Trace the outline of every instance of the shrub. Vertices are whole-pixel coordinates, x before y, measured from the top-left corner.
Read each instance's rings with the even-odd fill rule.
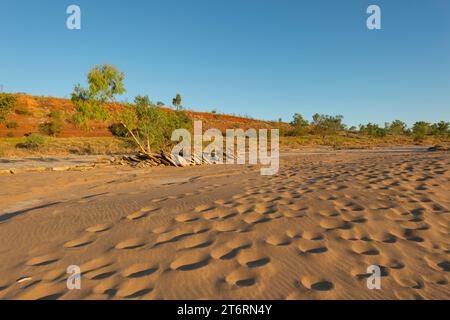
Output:
[[[192,129],[192,122],[189,116],[183,111],[164,112],[158,107],[150,102],[148,97],[137,96],[135,100],[135,105],[129,105],[124,109],[120,111],[116,114],[117,121],[126,129],[128,133],[143,152],[150,153],[152,148],[165,148],[171,144],[171,136],[174,129]]]
[[[8,132],[6,136],[9,138],[13,138],[15,136],[13,132]]]
[[[58,110],[53,110],[49,115],[50,120],[46,122],[39,125],[39,131],[44,134],[55,136],[57,134],[62,132],[64,124],[62,112]]]
[[[9,130],[10,129],[14,129],[18,127],[18,126],[17,122],[13,121],[9,122],[6,124],[6,126]]]
[[[439,121],[441,122],[431,125],[430,131],[431,129],[431,134],[437,137],[441,138],[445,138],[449,136],[450,132],[450,123],[443,121]]]
[[[123,84],[124,77],[124,73],[119,71],[116,67],[107,64],[96,66],[91,69],[88,75],[88,88],[86,89],[77,84],[73,90],[71,99],[75,106],[75,113],[72,117],[72,121],[78,126],[89,130],[91,120],[98,121],[105,121],[109,119],[110,115],[108,109],[100,102],[113,101],[115,95],[124,93],[126,91]]]
[[[45,138],[42,136],[36,134],[32,134],[26,137],[24,142],[17,145],[17,147],[21,148],[30,149],[37,149],[45,143]]]
[[[406,133],[407,133],[407,125],[403,122],[399,120],[396,120],[391,123],[386,124],[386,128],[390,134],[395,135],[402,135]]]
[[[343,118],[344,117],[340,115],[336,116],[323,115],[315,114],[313,117],[313,123],[312,123],[315,127],[314,132],[324,137],[327,135],[333,135],[344,129],[344,126],[342,122]]]
[[[30,112],[27,108],[21,107],[23,108],[19,108],[15,109],[15,113],[18,115],[23,115],[30,116],[34,113]]]
[[[110,132],[115,136],[120,137],[128,137],[129,135],[129,134],[126,128],[120,123],[114,123],[116,124],[112,124],[109,128]]]
[[[414,123],[412,131],[414,136],[414,141],[418,142],[422,142],[429,133],[431,132],[431,128],[429,123],[423,121],[419,121],[419,122]]]
[[[297,113],[293,115],[293,122],[292,120],[291,124],[294,128],[290,131],[286,134],[288,135],[293,136],[300,136],[306,134],[309,125],[308,121],[304,119],[302,115],[301,115]]]
[[[360,133],[366,135],[367,135],[373,138],[381,138],[386,136],[387,134],[387,130],[388,129],[379,127],[377,124],[368,123],[367,125],[360,125]]]
[[[4,122],[12,111],[13,111],[17,102],[17,98],[14,96],[10,94],[0,94],[0,122]]]

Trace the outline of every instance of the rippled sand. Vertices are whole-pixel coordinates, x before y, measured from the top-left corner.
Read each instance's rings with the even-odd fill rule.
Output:
[[[141,170],[126,168],[106,168],[85,172],[56,172],[28,173],[0,177],[0,299],[132,299],[423,299],[450,299],[450,192],[449,153],[392,152],[345,152],[333,154],[291,154],[282,156],[279,175],[271,177],[262,177],[257,166],[212,166],[181,169],[173,168],[157,168]],[[66,286],[66,268],[71,265],[79,265],[82,271],[81,290],[68,290]],[[380,265],[382,271],[381,290],[367,290],[367,269],[368,265]]]

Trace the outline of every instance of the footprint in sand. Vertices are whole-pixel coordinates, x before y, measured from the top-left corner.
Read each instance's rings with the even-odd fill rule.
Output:
[[[110,277],[110,278],[102,280],[98,285],[93,288],[93,292],[97,294],[107,295],[110,299],[111,298],[115,296],[117,292],[117,288],[120,283],[120,278],[116,277]]]
[[[307,240],[315,240],[313,241],[323,240],[324,238],[324,237],[321,232],[308,230],[304,232],[303,231],[302,238],[303,238]]]
[[[148,276],[155,273],[159,268],[158,264],[148,263],[138,263],[126,268],[122,273],[123,277],[128,278],[139,278],[143,277]]]
[[[127,250],[139,248],[144,246],[145,245],[145,241],[143,239],[139,238],[132,238],[134,239],[129,239],[119,243],[115,246],[116,249],[125,250]]]
[[[450,261],[446,260],[442,255],[431,255],[429,256],[425,256],[424,259],[427,262],[428,266],[437,271],[444,272],[450,272]]]
[[[320,241],[308,240],[300,239],[298,243],[298,249],[304,254],[319,254],[324,253],[328,251],[328,248]]]
[[[370,238],[376,241],[386,243],[394,243],[398,240],[397,239],[395,236],[388,232],[384,231],[375,231],[370,234]]]
[[[245,250],[240,252],[237,258],[238,262],[243,266],[245,266],[249,268],[254,268],[261,267],[269,263],[270,262],[270,258],[259,252],[251,250]]]
[[[268,222],[271,220],[270,217],[266,216],[265,215],[260,213],[255,212],[245,216],[244,221],[249,224],[257,224],[261,223]]]
[[[334,284],[330,281],[322,277],[318,276],[306,276],[301,279],[301,281],[302,285],[308,289],[316,291],[329,291],[334,289]]]
[[[153,207],[145,207],[141,209],[128,215],[127,218],[129,220],[137,220],[145,217],[150,213],[157,210],[157,208]]]
[[[273,235],[269,236],[266,240],[266,243],[276,246],[285,246],[290,244],[291,242],[291,238],[286,235],[280,234],[282,235]]]
[[[171,270],[185,271],[190,271],[202,268],[208,264],[211,258],[209,254],[202,252],[189,252],[180,256],[174,261],[170,265]]]
[[[42,278],[43,281],[52,282],[60,280],[62,278],[67,275],[66,270],[64,269],[54,269],[56,270],[51,270],[43,275]]]
[[[212,250],[211,255],[212,257],[216,259],[227,260],[231,259],[237,256],[237,255],[241,250],[250,248],[252,246],[252,242],[245,239],[235,238],[224,245],[216,248]]]
[[[240,220],[227,220],[225,221],[221,221],[214,223],[214,229],[220,232],[236,232],[243,231],[246,229],[247,225],[244,221]]]
[[[121,298],[129,299],[133,299],[144,298],[145,296],[153,291],[153,285],[139,278],[140,279],[128,279],[125,283],[121,284],[117,290],[116,295]]]
[[[84,235],[79,238],[69,241],[64,244],[64,247],[69,248],[80,248],[88,245],[94,242],[96,240],[95,239],[92,235],[88,234]]]
[[[197,214],[191,213],[184,213],[186,214],[181,214],[175,217],[175,220],[179,222],[191,222],[199,220],[199,216]]]
[[[103,280],[108,278],[111,277],[117,273],[117,271],[110,266],[102,268],[101,268],[94,271],[90,272],[85,275],[85,277],[91,280]]]
[[[45,266],[53,263],[58,261],[61,258],[57,255],[53,254],[49,254],[47,255],[41,256],[33,258],[32,258],[26,262],[26,265],[31,266]]]
[[[232,272],[228,275],[225,277],[226,282],[232,285],[240,287],[249,287],[255,285],[257,281],[257,279],[253,272],[252,272],[247,269],[239,269]]]
[[[65,284],[41,283],[39,283],[34,286],[26,291],[26,292],[18,298],[21,300],[55,300],[59,298],[64,295],[67,291]]]
[[[340,229],[344,229],[348,228],[348,224],[343,220],[340,218],[328,218],[320,220],[319,225],[325,229],[328,230]]]
[[[292,228],[294,229],[289,229],[286,233],[286,234],[289,238],[294,239],[301,238],[302,234],[302,231],[298,229],[296,229]]]
[[[213,244],[215,240],[213,236],[207,233],[203,233],[203,234],[192,235],[181,242],[182,249],[193,249],[204,248],[209,246]]]
[[[100,258],[94,259],[82,264],[80,267],[81,271],[82,269],[83,274],[96,270],[109,266],[113,264],[113,260],[112,260],[107,257],[102,257]]]
[[[379,251],[373,246],[366,242],[362,241],[358,241],[353,243],[352,244],[352,248],[353,252],[357,253],[357,254],[373,256],[371,255],[378,255],[379,253]]]
[[[201,213],[215,209],[217,208],[214,206],[209,205],[207,204],[203,204],[205,205],[200,205],[194,208],[196,209],[193,209],[197,212]]]
[[[244,214],[248,213],[256,211],[255,210],[255,206],[253,205],[243,204],[235,207],[235,208],[240,214]]]
[[[87,232],[94,233],[99,233],[104,232],[112,228],[112,225],[110,224],[100,224],[93,226],[86,229]]]

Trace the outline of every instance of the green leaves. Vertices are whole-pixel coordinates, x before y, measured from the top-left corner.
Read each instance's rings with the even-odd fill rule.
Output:
[[[9,114],[13,112],[14,109],[17,102],[17,98],[14,96],[10,94],[0,94],[0,122],[4,122],[6,121]]]
[[[120,71],[114,66],[106,64],[104,65],[98,65],[91,69],[88,75],[88,89],[84,88],[79,84],[76,85],[72,93],[72,101],[75,105],[76,111],[72,118],[72,119],[75,124],[89,131],[90,121],[105,121],[110,118],[110,114],[107,108],[101,102],[114,101],[114,96],[126,92],[123,82],[124,78],[124,73]]]
[[[181,106],[182,100],[182,98],[180,94],[177,94],[175,98],[172,101],[173,106],[176,107],[176,110],[181,110],[182,104]]]
[[[104,65],[100,65],[94,66],[88,74],[89,94],[90,99],[92,99],[105,102],[114,100],[114,96],[122,94],[126,92],[126,90],[123,83],[124,79],[124,73],[120,71],[114,66],[106,64]]]
[[[117,112],[116,116],[116,120],[122,124],[127,129],[129,134],[142,151],[146,153],[150,153],[152,148],[163,148],[171,144],[171,137],[173,130],[180,128],[184,128],[188,129],[192,128],[192,120],[185,112],[181,111],[166,112],[160,109],[157,105],[153,104],[147,96],[137,96],[135,99],[135,105],[129,105],[125,108]]]

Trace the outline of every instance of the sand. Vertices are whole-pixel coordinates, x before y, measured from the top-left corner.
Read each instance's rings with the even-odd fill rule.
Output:
[[[58,172],[26,173],[0,177],[0,299],[446,299],[450,298],[450,211],[449,153],[409,152],[349,152],[301,154],[291,153],[282,156],[278,176],[262,177],[257,166],[212,166],[185,168],[156,168],[135,170],[128,168],[103,168],[85,172]],[[381,290],[368,290],[367,285],[367,268],[370,264],[382,266]],[[80,290],[68,290],[66,268],[71,265],[80,266],[82,273]]]

